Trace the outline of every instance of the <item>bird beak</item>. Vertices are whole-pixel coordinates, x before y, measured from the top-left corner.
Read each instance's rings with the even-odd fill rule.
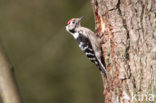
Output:
[[[84,16],[83,16],[79,18],[79,22],[81,22],[81,21]]]

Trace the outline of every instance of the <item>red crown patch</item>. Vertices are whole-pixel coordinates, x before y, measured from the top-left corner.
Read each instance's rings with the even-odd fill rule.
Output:
[[[74,19],[70,19],[67,23],[68,24]]]

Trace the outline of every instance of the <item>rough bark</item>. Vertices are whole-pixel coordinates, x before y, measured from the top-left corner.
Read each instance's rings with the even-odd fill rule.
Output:
[[[7,57],[4,51],[4,47],[3,49],[1,45],[0,48],[0,95],[3,102],[4,103],[21,103],[21,100],[19,95],[17,89],[13,75],[11,71],[12,67],[12,66]]]
[[[132,103],[139,102],[143,103],[152,102],[156,101],[156,99],[152,96],[156,94],[156,1],[154,0],[92,0],[93,7],[95,18],[96,27],[96,31],[98,35],[102,35],[102,44],[103,54],[109,77],[108,78],[108,83],[104,82],[107,80],[102,76],[104,83],[104,89],[105,103]]]

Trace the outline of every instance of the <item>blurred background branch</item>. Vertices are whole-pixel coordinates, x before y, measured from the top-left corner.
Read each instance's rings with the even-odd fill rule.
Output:
[[[13,67],[9,61],[9,59],[8,59],[4,49],[2,46],[2,42],[1,44],[0,49],[0,95],[3,102],[4,103],[21,103],[21,100],[19,94],[17,90],[17,85],[16,87],[15,79],[13,75],[11,70],[13,70]]]

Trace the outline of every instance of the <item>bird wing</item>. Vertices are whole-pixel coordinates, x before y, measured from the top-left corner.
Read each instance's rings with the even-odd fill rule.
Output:
[[[101,57],[101,47],[100,42],[99,42],[97,37],[96,36],[92,31],[88,31],[88,37],[90,40],[90,42],[94,51],[96,56],[96,57],[100,59]],[[95,52],[95,51],[96,51],[97,52]]]

